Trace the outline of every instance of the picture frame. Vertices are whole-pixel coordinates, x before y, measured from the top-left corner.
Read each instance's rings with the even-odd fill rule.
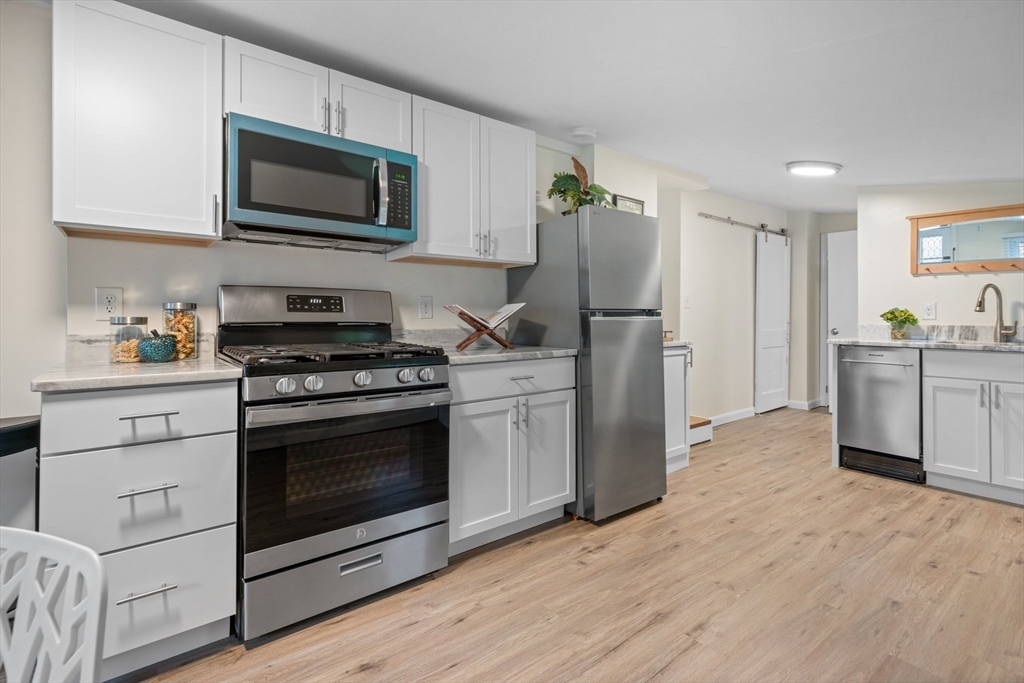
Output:
[[[617,209],[640,215],[644,215],[644,201],[637,199],[624,196],[623,195],[613,194],[612,199],[613,204]]]

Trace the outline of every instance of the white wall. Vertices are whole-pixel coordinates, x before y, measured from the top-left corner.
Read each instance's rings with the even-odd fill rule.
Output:
[[[749,229],[698,217],[698,212],[731,217],[738,221],[754,224],[767,223],[772,230],[786,227],[786,211],[723,196],[709,192],[684,192],[680,192],[680,298],[689,297],[690,307],[683,306],[680,312],[680,337],[694,341],[694,365],[691,377],[692,414],[710,417],[752,408],[754,377],[754,314],[755,232]]]
[[[681,241],[680,202],[680,191],[673,189],[663,189],[658,192],[658,204],[660,213],[662,260],[663,328],[672,331],[675,340],[685,339],[680,332],[680,315],[681,311],[680,290]]]
[[[820,250],[820,214],[808,211],[787,212],[787,228],[791,243],[791,302],[789,399],[803,404],[819,398],[818,375],[819,354],[818,350]]]
[[[30,379],[63,360],[66,317],[66,239],[51,223],[51,10],[37,3],[4,0],[0,5],[0,418],[39,413],[39,396],[28,391]]]
[[[819,214],[819,219],[820,231],[822,234],[834,232],[852,231],[857,229],[857,213],[841,213],[839,214]]]
[[[990,296],[991,305],[985,314],[973,312],[976,298],[982,286],[989,282],[997,284],[1003,292],[1005,316],[1009,325],[1015,319],[1024,323],[1024,273],[948,274],[913,276],[910,272],[910,226],[906,216],[1024,203],[1024,183],[1018,182],[914,186],[866,187],[858,190],[858,269],[859,323],[872,325],[883,324],[878,316],[893,306],[905,307],[920,315],[922,302],[935,302],[937,319],[927,324],[954,325],[995,325],[994,298]]]

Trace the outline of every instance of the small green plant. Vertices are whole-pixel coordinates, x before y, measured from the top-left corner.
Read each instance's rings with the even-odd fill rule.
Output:
[[[891,335],[893,339],[905,339],[905,327],[909,325],[914,326],[918,324],[918,319],[912,312],[907,309],[892,308],[879,316],[891,326]]]
[[[572,157],[575,173],[561,172],[556,172],[551,187],[546,194],[548,198],[556,197],[568,204],[569,208],[562,212],[562,215],[569,215],[577,212],[579,207],[585,205],[592,205],[613,208],[608,191],[596,183],[590,183],[586,169],[576,158]]]

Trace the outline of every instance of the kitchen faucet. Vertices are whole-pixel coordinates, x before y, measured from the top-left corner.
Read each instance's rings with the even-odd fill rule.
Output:
[[[1002,296],[1000,289],[994,284],[990,283],[983,286],[980,292],[975,308],[975,312],[985,312],[985,295],[988,289],[994,290],[996,295],[996,325],[994,339],[997,344],[1005,341],[1009,341],[1016,336],[1018,327],[1018,321],[1014,321],[1012,326],[1004,326]]]

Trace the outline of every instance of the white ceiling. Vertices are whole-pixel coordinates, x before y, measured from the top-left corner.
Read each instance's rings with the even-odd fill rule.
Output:
[[[572,126],[597,127],[599,144],[708,176],[713,191],[781,208],[837,212],[856,210],[856,186],[1024,179],[1024,0],[911,1],[529,2],[457,2],[442,0],[371,2],[288,0],[128,0],[151,11],[530,128],[543,135],[568,142]],[[846,168],[835,178],[800,178],[785,173],[785,162],[804,159],[836,161]]]

